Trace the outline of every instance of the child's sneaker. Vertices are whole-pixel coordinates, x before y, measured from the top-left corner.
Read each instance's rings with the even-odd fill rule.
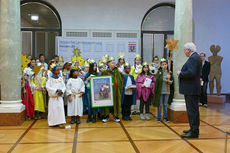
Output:
[[[101,120],[103,121],[101,122],[105,123],[109,121],[109,117],[107,117]]]
[[[114,121],[116,122],[120,122],[120,121],[119,117],[114,117]]]
[[[144,114],[140,114],[140,118],[141,120],[145,120],[145,118]]]
[[[151,120],[150,116],[148,115],[150,114],[146,114],[145,117],[146,120]]]
[[[206,104],[202,105],[207,108],[208,105]]]
[[[166,118],[162,121],[169,123],[170,121]]]

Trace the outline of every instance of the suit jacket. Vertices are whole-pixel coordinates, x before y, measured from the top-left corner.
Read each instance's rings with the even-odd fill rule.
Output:
[[[202,69],[201,74],[201,78],[202,78],[204,82],[208,82],[209,80],[210,66],[210,62],[206,61],[205,61],[203,66]]]
[[[200,95],[201,91],[200,79],[201,73],[202,63],[199,55],[195,52],[189,57],[189,58],[187,61],[183,66],[181,70],[181,72],[179,76],[179,91],[181,94],[188,95]]]

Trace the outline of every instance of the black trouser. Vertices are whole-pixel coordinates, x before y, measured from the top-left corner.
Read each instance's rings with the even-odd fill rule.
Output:
[[[124,95],[124,100],[122,106],[122,116],[126,117],[124,116],[130,116],[131,112],[131,107],[133,100],[133,95]]]
[[[184,95],[185,99],[187,112],[190,126],[190,130],[194,133],[199,134],[199,130],[200,120],[199,114],[198,97],[200,96],[194,95]]]
[[[200,103],[202,103],[202,105],[207,104],[207,88],[208,82],[204,82],[203,85],[202,87],[201,85],[201,90]]]
[[[147,99],[147,101],[144,101],[143,97],[141,95],[140,102],[140,114],[143,114],[144,107],[145,105],[145,112],[146,114],[149,113],[150,102],[150,98]],[[149,95],[149,97],[150,97],[150,96]]]

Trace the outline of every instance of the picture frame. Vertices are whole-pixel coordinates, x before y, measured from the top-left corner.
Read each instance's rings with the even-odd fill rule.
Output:
[[[112,84],[113,84],[112,80],[112,76],[110,75],[106,75],[102,76],[91,76],[90,85],[91,100],[91,104],[92,108],[110,107],[113,107],[113,89]]]

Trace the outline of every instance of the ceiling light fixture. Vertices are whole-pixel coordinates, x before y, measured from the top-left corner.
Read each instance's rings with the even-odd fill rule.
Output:
[[[39,16],[36,14],[32,14],[31,16],[31,20],[34,21],[38,21],[39,20]]]

